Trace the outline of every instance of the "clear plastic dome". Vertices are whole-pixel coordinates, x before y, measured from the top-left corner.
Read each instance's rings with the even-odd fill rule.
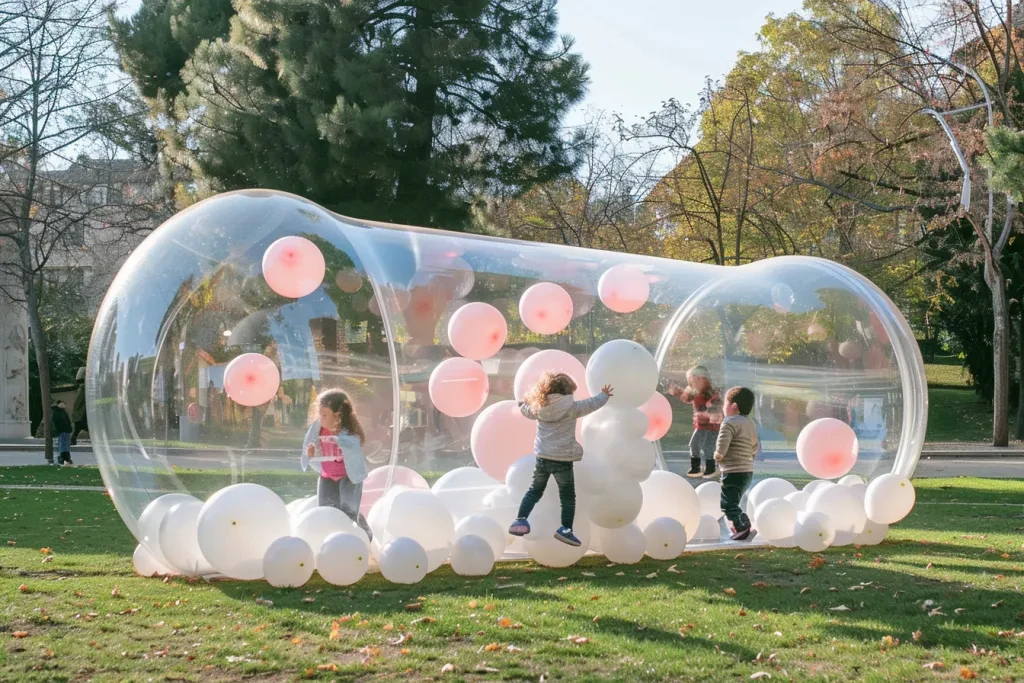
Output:
[[[188,493],[202,500],[229,485],[252,481],[272,489],[287,503],[315,494],[317,476],[300,468],[300,452],[317,392],[338,387],[349,394],[366,432],[367,468],[385,468],[363,492],[365,504],[395,484],[406,484],[411,469],[430,481],[458,468],[475,466],[471,440],[476,416],[450,417],[436,409],[429,394],[430,373],[442,361],[457,355],[447,339],[449,318],[467,302],[488,302],[504,315],[509,331],[499,353],[480,362],[490,383],[486,406],[512,398],[517,368],[537,350],[560,349],[584,363],[603,342],[629,338],[649,350],[660,368],[659,391],[666,395],[671,384],[685,385],[689,367],[706,366],[715,387],[747,386],[756,393],[755,418],[765,454],[755,465],[756,478],[801,472],[794,453],[798,433],[810,420],[828,415],[849,423],[857,434],[861,452],[853,473],[866,477],[887,471],[911,477],[922,446],[927,410],[923,365],[912,331],[890,300],[864,277],[836,263],[807,257],[783,257],[734,268],[373,223],[341,217],[301,198],[263,190],[220,195],[179,213],[150,235],[121,269],[100,310],[90,348],[87,385],[91,433],[105,483],[125,523],[145,546],[148,537],[139,520],[151,501],[167,493]],[[322,285],[301,299],[285,298],[269,289],[260,265],[270,244],[285,236],[304,236],[324,255],[326,273]],[[224,383],[225,364],[243,353],[262,353],[280,368],[280,387],[271,402],[249,409],[227,398]],[[524,291],[541,281],[559,284],[572,297],[572,320],[565,331],[551,336],[530,332],[520,319],[519,302]],[[649,284],[648,302],[633,313],[615,313],[603,303],[597,288],[602,274],[621,263],[640,268]],[[689,466],[690,409],[670,396],[675,422],[656,447],[659,468],[679,471]]]

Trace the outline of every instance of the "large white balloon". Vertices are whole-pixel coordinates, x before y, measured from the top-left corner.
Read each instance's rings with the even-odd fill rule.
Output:
[[[529,454],[521,457],[510,465],[506,474],[505,483],[505,487],[514,497],[521,498],[532,485],[536,463],[536,455]],[[549,485],[555,483],[549,480]]]
[[[290,517],[284,503],[271,489],[255,484],[243,483],[229,486],[217,491],[204,503],[197,520],[198,542],[203,555],[215,570],[229,577],[242,580],[261,579],[263,559],[269,546],[276,540],[291,533]]]
[[[721,518],[724,514],[721,508],[721,483],[717,481],[707,481],[697,486],[695,490],[700,504],[701,514],[710,516],[717,520]]]
[[[425,577],[428,570],[428,556],[424,548],[416,541],[407,537],[396,537],[386,542],[382,547],[379,563],[381,572],[385,579],[393,583],[406,584],[412,584],[417,583]]]
[[[297,518],[301,513],[305,511],[311,503],[314,504],[317,499],[317,495],[299,498],[287,504],[286,508],[293,519]]]
[[[797,512],[803,511],[810,496],[806,491],[801,490],[786,495],[783,499],[788,501],[796,508]]]
[[[856,535],[863,531],[866,521],[864,507],[859,495],[852,487],[835,485],[830,487],[820,487],[810,496],[805,507],[806,512],[819,512],[828,516],[832,523],[835,533],[832,545],[840,546],[852,543]]]
[[[867,488],[865,498],[865,508],[868,519],[880,524],[893,524],[902,520],[911,512],[916,500],[916,492],[911,482],[905,477],[887,472],[871,482]]]
[[[645,540],[645,553],[654,560],[669,560],[677,558],[684,550],[687,540],[685,529],[677,520],[666,517],[661,517],[654,520],[647,525],[643,532]]]
[[[616,407],[637,408],[649,399],[657,387],[659,371],[656,361],[644,347],[630,340],[620,339],[606,343],[597,349],[590,359],[586,371],[586,381],[591,394],[596,395],[606,384],[614,387],[614,395],[609,401],[609,406]]]
[[[701,504],[694,489],[686,479],[674,473],[662,470],[658,470],[651,473],[648,479],[641,484],[643,500],[641,511],[636,520],[638,525],[643,528],[659,517],[669,517],[677,520],[682,524],[689,538],[695,534],[701,518]]]
[[[835,530],[831,520],[826,514],[819,512],[800,512],[797,517],[797,524],[795,529],[794,540],[797,546],[808,552],[821,552],[831,545],[835,537]]]
[[[325,506],[317,506],[304,513],[292,523],[292,532],[294,536],[301,538],[312,548],[319,549],[328,535],[339,532],[350,533],[359,536],[369,543],[369,539],[364,530],[357,525],[347,514],[336,508]]]
[[[767,478],[754,485],[750,490],[748,501],[751,510],[756,511],[759,505],[765,501],[774,498],[781,498],[797,490],[795,486],[789,481],[779,478]],[[753,517],[749,512],[749,516]]]
[[[160,525],[160,543],[162,553],[171,567],[188,576],[196,577],[213,573],[213,569],[203,556],[198,540],[198,518],[204,504],[196,499],[176,504],[167,511]]]
[[[379,536],[382,544],[393,538],[406,537],[414,540],[424,549],[429,559],[428,571],[434,571],[448,559],[454,534],[454,521],[447,507],[432,491],[416,489],[402,489],[386,502],[387,494],[375,504],[367,521],[375,536]],[[381,502],[386,503],[386,512],[375,515],[374,511]]]
[[[820,479],[816,479],[805,485],[802,490],[809,495],[813,494],[817,490],[822,487],[828,488],[827,487],[836,485],[835,483],[827,480]]]
[[[482,576],[488,574],[492,570],[495,560],[495,556],[488,541],[476,535],[468,534],[457,538],[452,546],[451,559],[451,565],[454,572],[462,576]]]
[[[606,425],[616,434],[628,439],[642,438],[646,432],[648,424],[647,416],[637,408],[627,407],[619,407],[610,405],[594,414],[601,417]]]
[[[844,476],[838,480],[838,484],[841,485],[850,486],[856,484],[865,484],[864,480],[860,476],[852,474],[849,474]]]
[[[542,535],[535,532],[526,537],[524,547],[531,557],[540,564],[550,567],[564,567],[572,565],[584,556],[590,544],[591,538],[591,528],[588,522],[577,515],[578,520],[574,524],[574,532],[583,544],[579,547],[570,546],[555,538],[553,532]],[[531,524],[533,519],[531,515]]]
[[[507,527],[500,524],[494,519],[482,514],[466,516],[456,525],[454,534],[456,541],[463,536],[473,535],[484,539],[491,548],[493,557],[492,561],[501,557],[507,544]],[[454,546],[452,562],[454,566]]]
[[[598,527],[595,529],[599,545],[604,555],[609,561],[620,564],[634,564],[642,560],[647,548],[647,543],[643,532],[634,522],[621,527],[612,529]]]
[[[595,453],[585,453],[583,459],[574,463],[574,479],[576,488],[580,493],[592,495],[601,494],[615,482],[614,470],[606,463],[602,457]]]
[[[654,469],[656,462],[655,448],[654,444],[642,438],[619,438],[611,441],[603,459],[622,477],[639,482],[646,480]]]
[[[140,576],[149,577],[166,575],[171,573],[170,569],[162,564],[148,551],[144,545],[138,544],[133,554],[133,565],[136,571]]]
[[[486,474],[478,467],[461,467],[450,471],[441,476],[430,488],[448,509],[455,520],[474,514],[480,509],[483,499],[501,483]]]
[[[758,537],[774,545],[781,547],[792,547],[797,517],[797,509],[792,503],[782,498],[772,498],[763,502],[756,508],[753,523],[754,527],[758,533]]]
[[[876,523],[868,519],[862,532],[855,537],[854,544],[868,546],[874,546],[879,544],[883,541],[889,530],[889,525]]]
[[[623,480],[600,495],[600,499],[591,506],[591,519],[596,526],[607,528],[618,528],[624,526],[637,519],[645,500],[645,496],[640,484],[636,482]]]
[[[718,542],[721,538],[721,521],[710,515],[702,515],[699,524],[695,533],[691,541],[699,543]]]
[[[487,495],[482,502],[482,506],[479,513],[495,520],[503,529],[507,529],[516,518],[521,500],[513,497],[505,487],[500,487]]]
[[[164,557],[160,547],[159,533],[162,520],[169,510],[175,505],[185,502],[194,502],[199,500],[190,494],[173,493],[163,495],[151,501],[143,511],[138,520],[138,539],[161,565],[170,566],[169,561]]]
[[[268,547],[263,559],[263,572],[265,579],[274,587],[296,587],[304,584],[311,578],[315,565],[315,556],[313,551],[305,540],[292,536],[286,536],[276,540]]]
[[[316,556],[316,569],[325,580],[332,585],[347,586],[358,582],[367,572],[370,556],[369,545],[365,542],[365,537],[343,532],[337,532],[326,537]]]

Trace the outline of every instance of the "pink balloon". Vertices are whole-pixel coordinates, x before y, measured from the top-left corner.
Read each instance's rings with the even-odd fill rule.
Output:
[[[352,293],[358,292],[362,285],[362,278],[356,270],[352,269],[348,269],[337,272],[335,279],[336,284],[343,292]]]
[[[637,310],[645,304],[650,294],[650,284],[645,274],[638,267],[622,264],[608,269],[601,277],[598,284],[598,291],[601,301],[612,311],[620,313],[629,313]]]
[[[452,417],[466,417],[478,411],[485,404],[489,391],[489,384],[487,375],[479,363],[465,358],[450,358],[439,364],[431,374],[428,386],[429,395],[435,406],[443,413]]]
[[[232,360],[224,370],[224,388],[229,398],[239,404],[250,407],[263,405],[271,400],[277,393],[280,383],[280,374],[276,365],[267,357],[258,353],[245,353]]]
[[[572,321],[573,311],[573,300],[567,291],[556,284],[544,282],[532,286],[525,291],[520,300],[519,307],[520,317],[527,328],[539,334],[555,334],[563,330]]]
[[[375,502],[381,498],[386,491],[386,483],[389,466],[384,465],[369,472],[363,483],[362,496],[360,504],[360,511],[364,516],[369,514],[369,510]],[[429,483],[417,472],[407,467],[395,465],[392,480],[392,486],[404,486],[416,489],[430,489]]]
[[[507,324],[504,317],[497,308],[485,303],[469,303],[461,307],[452,315],[448,325],[448,336],[451,344],[455,351],[465,358],[479,361],[493,356],[499,352],[504,344],[507,334]]]
[[[853,468],[858,456],[858,441],[853,429],[844,422],[834,418],[821,418],[811,422],[801,430],[797,440],[796,448],[798,460],[803,468],[814,477],[820,479],[832,479],[844,476]]]
[[[506,473],[511,464],[524,455],[533,453],[537,424],[523,416],[516,401],[501,401],[488,407],[476,418],[471,432],[470,443],[474,459],[479,467],[489,476],[504,483]]]
[[[586,383],[586,370],[583,364],[577,359],[564,351],[550,349],[537,352],[530,356],[521,364],[516,373],[514,385],[514,395],[517,401],[522,401],[525,396],[536,384],[545,372],[567,373],[577,383],[577,391],[573,394],[577,400],[586,399],[589,395]]]
[[[664,437],[670,429],[673,419],[672,408],[667,398],[660,393],[655,392],[639,409],[648,417],[648,427],[644,437],[651,442],[656,441]]]
[[[264,254],[262,262],[263,275],[270,288],[281,296],[292,298],[300,298],[313,292],[322,284],[326,267],[323,255],[314,243],[307,239],[296,236],[288,236],[280,239],[271,244]]]
[[[863,352],[860,344],[855,341],[845,341],[839,345],[838,350],[840,355],[847,360],[854,361],[859,360]]]

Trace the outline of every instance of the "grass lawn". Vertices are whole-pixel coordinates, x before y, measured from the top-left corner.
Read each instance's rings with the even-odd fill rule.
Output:
[[[1024,506],[1024,482],[969,479],[919,481],[917,508],[880,547],[830,549],[818,561],[799,551],[762,549],[686,555],[676,561],[616,567],[597,557],[567,569],[549,570],[530,563],[499,565],[489,577],[465,580],[443,567],[418,586],[400,587],[370,575],[354,588],[333,588],[316,579],[300,590],[278,590],[261,583],[142,579],[133,574],[130,557],[135,544],[104,493],[87,491],[3,489],[15,483],[97,485],[98,473],[90,468],[63,470],[0,467],[0,595],[0,681],[131,680],[357,680],[405,678],[459,680],[747,680],[760,671],[779,679],[814,680],[1021,680],[1024,676],[1024,598],[1020,591],[1024,558]]]

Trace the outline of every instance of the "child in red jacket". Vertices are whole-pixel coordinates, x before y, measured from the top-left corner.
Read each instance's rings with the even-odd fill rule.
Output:
[[[686,476],[693,478],[712,478],[716,476],[714,453],[721,420],[721,401],[719,391],[713,387],[709,371],[703,366],[696,366],[687,371],[688,386],[684,389],[673,385],[668,392],[693,407],[693,434],[689,443],[691,458],[691,467]],[[703,472],[701,468],[702,459],[704,464]]]

